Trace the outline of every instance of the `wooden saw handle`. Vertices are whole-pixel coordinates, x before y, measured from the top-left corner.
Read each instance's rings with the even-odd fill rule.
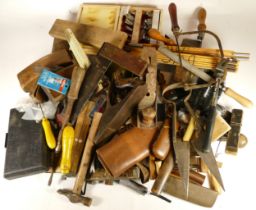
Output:
[[[150,30],[149,28],[148,34],[150,38],[160,41],[164,42],[166,45],[176,45],[175,41],[174,41],[171,39],[169,39],[161,35],[161,34],[157,29],[151,28]]]
[[[245,97],[239,94],[230,88],[225,88],[225,89],[224,93],[229,96],[231,97],[239,103],[245,107],[250,108],[254,107],[253,106],[253,102]]]
[[[171,3],[169,6],[169,8],[168,8],[172,24],[172,31],[174,32],[178,32],[180,29],[179,24],[178,26],[177,13],[177,9],[175,3]]]

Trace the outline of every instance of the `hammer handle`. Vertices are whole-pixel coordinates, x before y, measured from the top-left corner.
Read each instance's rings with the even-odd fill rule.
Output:
[[[82,158],[78,172],[75,182],[75,184],[73,189],[73,193],[80,194],[83,186],[84,184],[85,177],[89,168],[91,158],[91,154],[93,149],[94,144],[93,141],[97,131],[98,127],[102,114],[98,112],[95,112],[94,115],[92,122],[87,139],[82,157]]]
[[[177,9],[175,3],[171,3],[169,6],[169,12],[172,24],[172,31],[174,32],[178,32],[180,29],[179,24],[178,26],[177,13]]]
[[[250,108],[254,107],[253,106],[253,102],[245,97],[239,94],[230,88],[225,88],[225,89],[224,93],[229,96],[231,97],[239,103],[245,107]]]

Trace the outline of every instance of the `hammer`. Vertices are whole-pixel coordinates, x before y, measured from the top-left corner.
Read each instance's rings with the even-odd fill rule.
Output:
[[[71,203],[81,203],[87,206],[91,206],[92,199],[88,197],[85,197],[81,196],[82,187],[83,187],[85,181],[85,177],[89,168],[91,158],[91,154],[93,149],[94,144],[93,142],[102,114],[98,112],[95,112],[89,132],[84,150],[81,161],[78,173],[75,182],[75,186],[74,184],[73,190],[63,189],[58,190],[58,193],[67,196]]]

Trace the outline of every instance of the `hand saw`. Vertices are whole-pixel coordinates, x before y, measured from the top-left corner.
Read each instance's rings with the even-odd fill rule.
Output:
[[[208,168],[212,175],[216,178],[217,181],[221,186],[224,191],[224,187],[222,179],[218,168],[216,160],[213,153],[212,149],[210,147],[210,151],[207,153],[202,152],[203,150],[202,151],[205,135],[206,135],[204,130],[202,128],[202,123],[200,122],[201,120],[197,117],[195,118],[196,122],[195,124],[197,129],[196,130],[195,134],[192,139],[191,142],[195,150],[202,159]]]
[[[174,103],[172,103],[173,108],[172,125],[172,136],[173,146],[177,163],[178,165],[179,172],[181,176],[184,187],[185,196],[187,197],[188,196],[189,186],[189,175],[190,157],[190,146],[189,142],[182,141],[182,139],[177,137],[176,135],[177,133],[176,129],[177,125],[177,117],[176,104]]]

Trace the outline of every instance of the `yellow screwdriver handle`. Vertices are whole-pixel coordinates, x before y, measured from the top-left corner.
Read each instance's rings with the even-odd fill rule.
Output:
[[[45,118],[43,118],[42,121],[42,125],[44,130],[46,141],[47,144],[50,149],[54,149],[56,146],[56,141],[53,133],[51,127],[49,120]]]
[[[74,143],[75,135],[74,129],[71,125],[67,125],[64,129],[63,131],[62,138],[62,152],[60,168],[62,174],[67,174],[70,172],[71,168],[72,149]]]

